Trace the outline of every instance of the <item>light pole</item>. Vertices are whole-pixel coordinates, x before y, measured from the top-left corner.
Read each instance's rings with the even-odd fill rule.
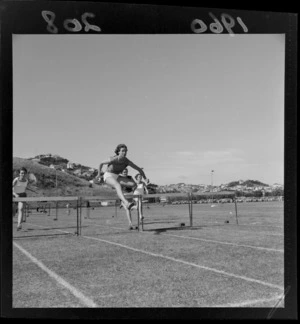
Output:
[[[55,156],[56,163],[55,167],[56,179],[56,189],[57,187],[57,156]]]
[[[213,176],[214,170],[211,170],[211,190],[212,194],[211,199],[212,197],[212,204],[213,202]]]

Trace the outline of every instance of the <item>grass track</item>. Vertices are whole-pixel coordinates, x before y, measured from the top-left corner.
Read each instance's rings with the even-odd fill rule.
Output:
[[[222,307],[242,307],[249,304],[253,307],[273,307],[281,296],[283,289],[283,228],[278,227],[283,223],[283,212],[282,203],[273,202],[271,206],[260,203],[250,203],[239,208],[241,212],[240,222],[242,226],[234,224],[209,224],[205,218],[209,212],[209,220],[222,219],[221,212],[208,206],[193,206],[194,216],[201,221],[192,228],[188,228],[188,215],[187,206],[151,207],[145,210],[145,232],[128,231],[124,210],[118,210],[116,216],[114,208],[102,208],[91,211],[91,219],[83,219],[82,237],[72,235],[76,226],[74,213],[67,217],[64,210],[60,210],[58,220],[54,222],[51,216],[30,215],[21,232],[16,232],[14,222],[14,242],[23,249],[29,252],[33,257],[92,301],[99,307],[213,307],[217,306]],[[13,307],[88,307],[68,289],[51,277],[14,245],[13,250]],[[277,222],[277,227],[260,227],[246,224],[256,215],[261,215],[259,219],[262,225]],[[179,228],[178,224],[183,221],[187,224],[185,228]]]

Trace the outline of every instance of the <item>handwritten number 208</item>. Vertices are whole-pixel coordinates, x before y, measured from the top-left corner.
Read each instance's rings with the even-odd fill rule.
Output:
[[[47,24],[47,30],[52,33],[58,33],[58,28],[54,25],[55,15],[53,12],[49,11],[42,11],[42,16],[46,22]],[[78,32],[82,30],[82,26],[80,22],[76,19],[66,19],[63,24],[65,29],[68,31],[74,32]],[[88,16],[89,18],[93,18],[96,16],[92,13],[83,13],[81,17],[82,22],[85,26],[84,30],[87,32],[90,30],[93,30],[99,32],[101,31],[101,28],[95,25],[91,25],[87,20]]]

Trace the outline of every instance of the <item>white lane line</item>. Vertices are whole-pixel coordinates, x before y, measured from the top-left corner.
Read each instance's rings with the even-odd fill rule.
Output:
[[[275,302],[283,298],[281,297],[283,296],[278,296],[268,299],[262,299],[250,300],[239,303],[235,303],[220,305],[201,305],[201,307],[212,307],[219,308],[226,307],[224,308],[231,307],[233,308],[238,307],[244,307],[257,304],[260,303],[271,302]]]
[[[48,268],[41,262],[34,257],[28,252],[19,245],[17,243],[13,242],[14,246],[18,248],[21,252],[27,256],[30,260],[44,271],[52,278],[58,282],[56,283],[58,283],[65,288],[67,288],[74,296],[80,300],[80,302],[84,304],[85,306],[94,308],[99,306],[93,301],[93,300],[87,297],[77,289],[66,281],[64,279]]]
[[[279,250],[270,248],[253,246],[248,245],[244,245],[235,243],[219,241],[206,239],[198,238],[187,236],[163,233],[160,233],[160,235],[172,236],[180,238],[196,240],[203,241],[205,241],[220,244],[231,245],[239,247],[243,247],[257,249],[270,251],[283,253],[285,251],[283,250]],[[124,230],[125,232],[124,228],[115,227],[111,226],[94,224],[92,225],[95,226],[108,228],[112,228],[122,230]],[[151,234],[146,231],[144,231],[142,232],[139,233],[146,234]]]
[[[161,235],[171,236],[185,239],[189,239],[203,241],[215,243],[219,244],[230,245],[241,247],[242,247],[265,250],[270,251],[279,252],[283,253],[285,251],[283,250],[279,250],[270,248],[260,247],[248,245],[239,244],[235,243],[219,241],[207,239],[198,238],[187,236],[182,236],[173,234],[161,233]]]
[[[44,228],[53,229],[51,230],[56,231],[68,234],[75,234],[69,231],[67,231],[61,230],[56,228],[54,229],[49,226],[44,226],[31,223],[27,222],[25,223],[32,226],[41,227],[39,228]]]
[[[149,255],[151,256],[163,258],[172,261],[180,263],[209,271],[210,271],[223,275],[230,277],[233,277],[237,279],[241,279],[246,281],[255,283],[277,289],[284,290],[283,286],[273,284],[244,276],[237,275],[220,270],[204,266],[178,259],[168,256],[166,256],[162,254],[153,253],[148,251],[137,249],[126,245],[101,239],[87,236],[81,236],[84,238],[98,241],[128,249],[137,252]]]
[[[281,226],[275,225],[268,225],[257,222],[253,223],[243,224],[238,224],[244,226],[250,226],[248,225],[252,226],[255,225],[255,226],[264,227],[275,227],[284,229],[283,228],[283,223]],[[257,224],[258,224],[260,225],[256,225]]]
[[[263,232],[255,232],[255,234],[261,234],[275,236],[284,236],[284,234],[277,233]],[[250,225],[240,224],[226,224],[226,226],[228,226],[232,225],[237,227],[242,226],[248,226]],[[241,233],[248,232],[253,233],[253,229],[252,231],[247,230],[243,230],[243,231],[237,233]],[[217,229],[228,231],[228,229],[226,228],[220,228],[220,227]],[[202,227],[205,225],[198,225],[194,227]],[[204,229],[213,229],[213,227],[208,227]],[[216,224],[214,223],[207,223],[207,222],[204,224]],[[223,223],[218,223],[221,224]]]

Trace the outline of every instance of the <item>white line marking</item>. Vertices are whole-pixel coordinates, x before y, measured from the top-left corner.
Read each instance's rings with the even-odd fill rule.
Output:
[[[277,233],[263,232],[256,232],[256,234],[261,234],[275,236],[284,236],[284,234]],[[232,225],[237,227],[242,226],[248,226],[250,225],[240,224],[227,224],[223,226],[228,226]],[[209,223],[207,222],[203,225],[194,225],[194,227],[202,227],[207,224],[216,224],[212,222]],[[253,231],[246,230],[244,231],[238,232],[241,233],[248,232],[253,233]],[[225,231],[229,229],[225,228],[222,228],[220,227],[217,229],[225,230]],[[208,227],[205,229],[213,229],[213,227]],[[218,223],[221,224],[223,223]]]
[[[237,225],[240,226],[250,226],[265,227],[275,227],[283,229],[283,227],[284,225],[279,226],[275,225],[268,225],[256,222],[256,223],[240,224]],[[253,225],[255,224],[260,224],[258,225]]]
[[[13,244],[35,264],[48,274],[51,278],[55,279],[59,284],[66,288],[87,307],[98,307],[98,305],[91,299],[87,297],[83,294],[77,289],[66,281],[61,277],[52,271],[48,268],[41,262],[34,257],[28,252],[19,245],[17,243],[13,242]]]
[[[284,250],[280,250],[269,248],[253,246],[247,245],[239,244],[228,242],[219,241],[207,239],[198,238],[187,236],[182,236],[173,234],[161,233],[161,235],[173,236],[176,237],[185,239],[189,239],[203,241],[215,243],[229,245],[244,247],[249,248],[265,250],[269,251],[280,252],[284,253]]]
[[[283,290],[285,289],[281,286],[273,284],[259,280],[250,278],[243,276],[233,274],[220,270],[200,265],[171,257],[160,254],[153,253],[151,252],[138,249],[118,243],[105,240],[97,238],[86,236],[81,236],[84,238],[90,239],[110,244],[114,245],[134,251],[157,257],[163,258],[169,260],[198,268],[210,271],[227,276],[237,278],[235,279],[240,279],[251,282],[277,289]]]
[[[238,244],[229,242],[218,241],[206,239],[197,238],[188,236],[181,236],[173,234],[161,233],[159,234],[161,235],[172,236],[181,238],[197,240],[201,241],[205,241],[214,243],[223,244],[229,245],[238,246],[249,248],[265,250],[270,251],[278,252],[282,253],[285,251],[283,250],[279,250],[270,248],[260,247],[253,246],[247,245]],[[116,227],[103,225],[95,224],[92,225],[95,226],[108,228],[111,228],[123,230],[126,231],[122,228]],[[144,232],[139,232],[145,234],[151,234],[146,231],[142,231]]]
[[[157,254],[150,252],[137,249],[124,245],[118,243],[105,240],[97,238],[86,236],[81,236],[88,239],[92,239],[98,241],[105,242],[110,244],[119,246],[135,251],[151,255],[153,256],[165,258],[173,261],[183,263],[192,266],[222,274],[233,277],[257,283],[274,288],[280,289],[282,290],[284,289],[280,286],[269,283],[254,279],[243,276],[236,275],[220,270],[199,265],[182,260],[162,255],[163,254]],[[124,230],[123,228],[107,226],[103,225],[93,224],[93,226],[103,227],[114,228]],[[171,234],[163,234],[166,235],[173,235]],[[144,233],[146,232],[142,232],[140,233]],[[228,243],[226,244],[230,244],[232,243]]]
[[[268,225],[257,222],[253,223],[243,224],[238,224],[244,226],[250,225],[251,226],[255,224],[260,224],[255,226],[263,227],[272,227],[283,228],[283,225],[279,226],[275,225]]]
[[[34,226],[43,228],[52,229],[54,231],[58,231],[64,233],[71,234],[75,234],[69,231],[67,231],[61,230],[56,228],[54,229],[48,226],[44,226],[31,223],[27,222],[25,223],[32,226]]]
[[[222,305],[201,305],[201,307],[213,307],[217,308],[228,307],[243,307],[259,303],[269,302],[273,302],[278,300],[283,297],[282,296],[279,296],[268,299],[264,299],[250,300],[239,303],[226,304]]]

